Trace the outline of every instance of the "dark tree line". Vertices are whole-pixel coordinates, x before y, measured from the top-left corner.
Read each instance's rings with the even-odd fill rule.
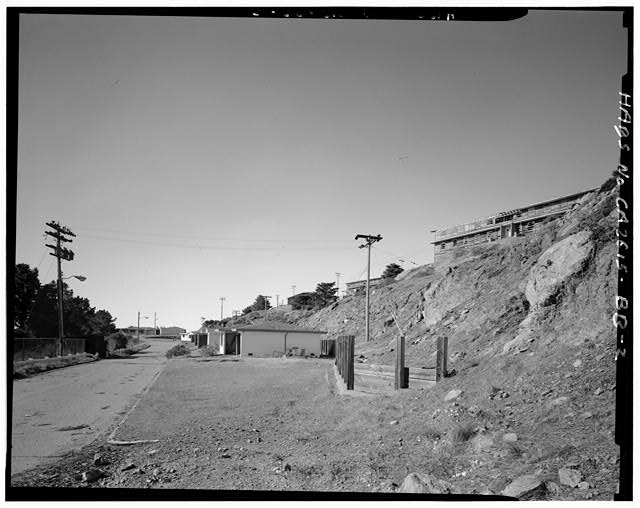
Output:
[[[14,331],[16,336],[35,337],[58,337],[58,328],[57,285],[55,281],[42,285],[39,280],[38,269],[22,263],[16,265],[15,278],[14,311]],[[98,310],[91,306],[90,301],[86,298],[73,295],[73,291],[63,281],[63,307],[64,333],[65,337],[84,337],[94,335],[107,335],[115,332],[114,319],[108,311],[102,309]]]

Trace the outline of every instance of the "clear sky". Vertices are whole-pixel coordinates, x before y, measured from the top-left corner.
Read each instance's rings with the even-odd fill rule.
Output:
[[[258,293],[285,298],[296,292],[315,290],[317,282],[341,280],[339,285],[366,277],[366,252],[353,237],[357,234],[380,234],[385,238],[372,249],[372,278],[401,257],[406,269],[433,261],[430,230],[598,186],[612,173],[619,156],[615,130],[621,77],[626,65],[626,35],[620,12],[532,12],[523,19],[507,22],[435,22],[346,20],[255,19],[26,15],[20,16],[18,168],[16,261],[38,267],[42,283],[56,278],[55,261],[44,245],[45,222],[55,220],[75,231],[75,261],[62,264],[66,275],[83,274],[88,280],[68,282],[75,293],[110,311],[120,327],[135,324],[138,310],[165,326],[199,327],[201,317],[220,318],[220,297],[224,297],[224,316],[251,304]]]

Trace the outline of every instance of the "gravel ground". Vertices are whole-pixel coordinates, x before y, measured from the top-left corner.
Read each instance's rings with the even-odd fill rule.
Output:
[[[506,398],[494,396],[479,386],[477,395],[463,393],[451,402],[444,402],[444,395],[457,385],[455,377],[427,390],[402,390],[391,395],[339,396],[331,361],[316,359],[288,359],[194,358],[171,359],[158,379],[116,432],[115,438],[122,441],[158,440],[133,446],[110,446],[100,439],[81,453],[61,460],[55,468],[40,468],[12,478],[13,486],[55,486],[148,489],[200,489],[256,491],[286,491],[394,493],[408,473],[419,472],[449,481],[466,494],[500,494],[505,486],[520,474],[535,474],[558,487],[546,492],[545,499],[612,499],[617,475],[617,457],[611,434],[611,412],[594,412],[598,417],[576,421],[563,418],[572,403],[550,408],[547,401],[512,393]],[[566,466],[577,470],[590,486],[586,490],[559,485],[558,470]],[[84,481],[81,475],[96,467],[105,475],[95,481]],[[518,434],[517,443],[504,441],[504,433]],[[604,402],[604,407],[612,407],[611,391]],[[588,456],[581,441],[589,441]],[[545,418],[545,425],[530,424]]]

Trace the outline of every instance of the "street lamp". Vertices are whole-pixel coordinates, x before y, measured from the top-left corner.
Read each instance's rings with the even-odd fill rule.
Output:
[[[63,279],[61,280],[65,280],[69,279],[74,278],[81,281],[86,281],[87,277],[80,275],[72,275],[70,276],[61,278]]]
[[[60,335],[60,343],[59,348],[61,357],[63,353],[64,335],[63,314],[63,300],[64,299],[60,298],[59,305]],[[85,281],[87,277],[80,275],[72,275],[67,277],[61,277],[60,280],[65,280],[75,278],[81,281]]]

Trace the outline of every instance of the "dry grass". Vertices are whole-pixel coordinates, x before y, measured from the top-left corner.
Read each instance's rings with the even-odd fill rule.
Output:
[[[451,435],[451,442],[454,447],[460,446],[468,441],[474,436],[475,432],[475,425],[469,422],[460,424],[453,429]]]

